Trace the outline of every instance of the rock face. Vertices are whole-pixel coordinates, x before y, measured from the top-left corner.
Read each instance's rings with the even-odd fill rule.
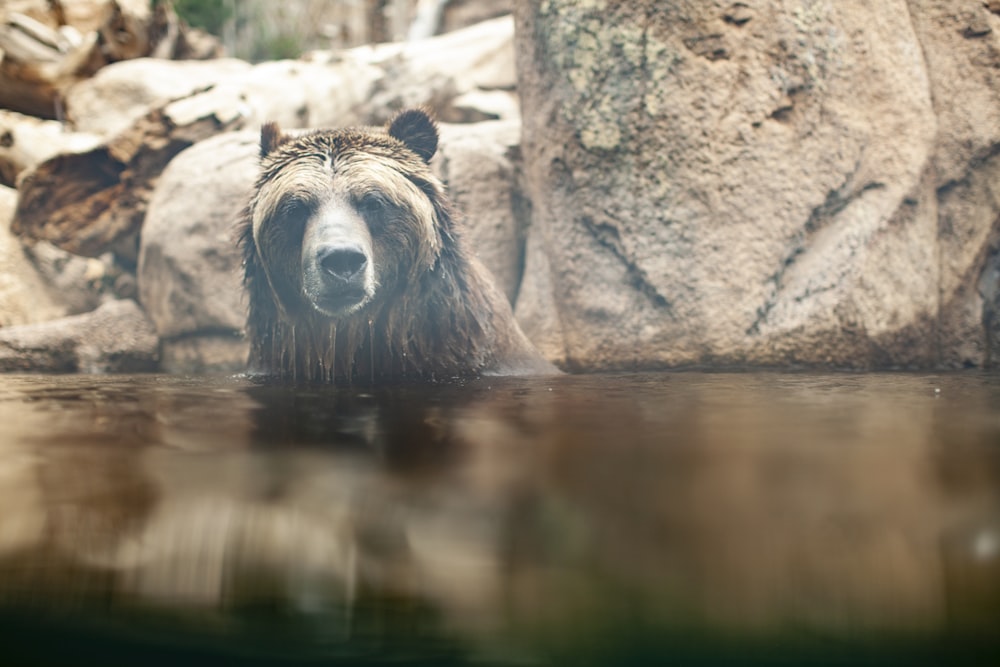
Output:
[[[1000,229],[1000,18],[983,3],[972,3],[961,13],[944,0],[797,3],[784,0],[702,3],[638,1],[629,3],[521,0],[516,10],[526,180],[534,208],[518,314],[527,334],[572,370],[716,364],[825,364],[850,367],[985,365],[991,361],[989,322],[998,291],[994,261]]]

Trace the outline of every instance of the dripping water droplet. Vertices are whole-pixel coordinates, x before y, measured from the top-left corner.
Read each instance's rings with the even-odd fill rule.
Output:
[[[304,381],[309,383],[313,378],[313,370],[312,366],[313,346],[309,342],[311,338],[310,336],[305,342],[303,353],[302,366],[302,376]]]
[[[368,319],[369,341],[369,346],[370,380],[370,384],[375,385],[375,349],[373,320],[370,316]]]
[[[277,329],[278,329],[277,325],[271,327],[270,336],[270,355],[265,365],[265,370],[269,375],[273,375],[277,369],[280,372],[280,364],[278,344],[279,337]]]
[[[331,383],[335,382],[336,374],[336,347],[337,329],[335,325],[331,326],[329,341],[329,364],[330,381]]]
[[[290,331],[290,345],[291,359],[290,357],[292,382],[297,384],[298,378],[297,368],[298,364],[298,353],[296,341],[296,329],[293,324]]]

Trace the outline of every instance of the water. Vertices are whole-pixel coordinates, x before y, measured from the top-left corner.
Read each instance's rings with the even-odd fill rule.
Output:
[[[301,389],[260,386],[236,378],[0,376],[0,664],[505,664],[1000,664],[1000,375],[673,373],[474,381],[456,385]]]

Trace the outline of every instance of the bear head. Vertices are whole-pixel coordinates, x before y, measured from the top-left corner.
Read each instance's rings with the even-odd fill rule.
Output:
[[[285,134],[273,122],[261,128],[261,173],[247,212],[253,248],[280,311],[293,321],[304,315],[337,320],[374,308],[427,272],[433,270],[452,230],[442,187],[428,165],[439,144],[436,125],[425,111],[417,109],[399,113],[383,128],[319,130],[298,135]]]

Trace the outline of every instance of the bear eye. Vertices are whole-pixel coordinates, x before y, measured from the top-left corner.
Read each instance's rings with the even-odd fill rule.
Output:
[[[297,196],[286,196],[281,201],[276,210],[280,218],[284,220],[301,220],[308,217],[312,208],[312,204]]]
[[[384,213],[389,206],[389,204],[385,197],[377,193],[368,193],[363,196],[357,201],[356,205],[359,212],[366,217],[377,217]]]

